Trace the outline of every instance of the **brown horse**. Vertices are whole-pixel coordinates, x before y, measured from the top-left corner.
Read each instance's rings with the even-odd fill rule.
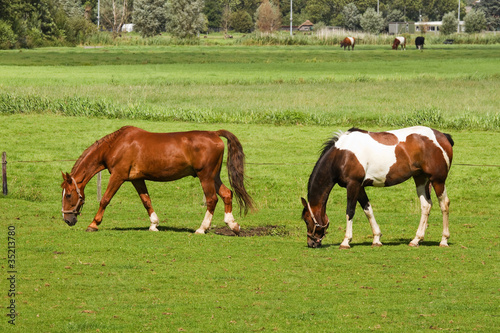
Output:
[[[406,38],[404,37],[396,37],[393,42],[392,49],[393,49],[397,50],[399,46],[401,46],[401,50],[406,50]]]
[[[207,208],[205,218],[196,233],[203,233],[210,228],[211,221],[218,199],[216,193],[224,200],[225,214],[224,220],[234,233],[239,234],[240,227],[234,220],[232,212],[232,192],[221,182],[220,175],[225,143],[219,137],[227,138],[228,153],[227,164],[230,184],[234,191],[241,210],[247,211],[253,208],[253,202],[244,185],[244,153],[240,142],[233,134],[226,130],[212,131],[198,131],[171,133],[151,133],[135,127],[126,126],[100,139],[84,151],[73,167],[71,173],[63,174],[62,211],[65,222],[71,226],[77,224],[77,218],[85,201],[84,188],[93,176],[101,170],[108,169],[110,176],[107,188],[100,202],[99,210],[86,231],[97,231],[107,205],[120,187],[126,181],[130,181],[137,191],[150,217],[152,231],[158,231],[159,220],[152,207],[145,180],[158,181],[173,181],[188,176],[198,177],[204,192]]]
[[[430,186],[431,184],[438,198],[443,217],[443,232],[440,246],[448,246],[447,241],[449,237],[449,201],[445,186],[445,182],[451,165],[453,154],[452,148],[454,143],[450,135],[425,127],[420,126],[385,132],[369,132],[353,128],[344,133],[334,137],[326,143],[309,179],[308,188],[308,201],[302,198],[303,209],[302,216],[307,226],[307,242],[309,247],[319,247],[329,225],[329,220],[326,214],[326,206],[329,195],[334,185],[338,184],[347,189],[346,230],[345,237],[340,246],[341,249],[350,248],[349,243],[352,238],[352,225],[357,201],[361,205],[370,223],[373,233],[373,246],[381,246],[381,233],[376,221],[364,187],[369,186],[383,187],[397,185],[412,177],[415,182],[417,191],[421,204],[421,217],[416,236],[408,245],[416,247],[424,237],[431,208]]]
[[[355,38],[353,37],[346,37],[345,39],[341,41],[340,46],[341,48],[344,47],[344,51],[345,50],[347,46],[350,51],[352,46],[352,50],[354,50],[355,42]]]

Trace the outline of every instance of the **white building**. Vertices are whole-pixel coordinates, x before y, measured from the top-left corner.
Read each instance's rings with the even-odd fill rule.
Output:
[[[430,21],[428,22],[415,22],[415,32],[424,32],[422,31],[438,33],[442,24],[442,21]],[[464,21],[460,21],[459,24],[460,28],[460,32],[465,32],[465,25]]]

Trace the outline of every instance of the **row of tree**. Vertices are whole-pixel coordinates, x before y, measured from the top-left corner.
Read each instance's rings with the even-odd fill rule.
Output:
[[[465,17],[465,8],[469,0],[284,0],[100,0],[98,5],[98,0],[0,0],[0,48],[13,47],[32,47],[53,42],[59,44],[75,44],[84,41],[86,37],[100,29],[119,33],[125,23],[135,23],[135,29],[145,36],[153,36],[166,31],[180,38],[190,37],[209,29],[235,30],[239,32],[247,32],[254,29],[272,32],[290,24],[290,9],[292,5],[293,23],[296,27],[308,19],[318,26],[331,25],[377,33],[387,28],[387,22],[400,21],[440,20],[447,17],[451,20],[452,12],[456,11],[460,1],[461,17]],[[500,0],[482,0],[474,5],[473,16],[480,16],[480,27],[492,30],[500,30]]]

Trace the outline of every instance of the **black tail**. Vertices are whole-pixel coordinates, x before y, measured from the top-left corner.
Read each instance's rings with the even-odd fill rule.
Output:
[[[242,146],[237,137],[227,130],[220,130],[215,133],[227,139],[228,154],[227,161],[227,166],[230,185],[234,191],[237,200],[240,207],[240,215],[243,208],[246,216],[249,209],[254,210],[253,200],[247,192],[245,188],[245,182],[244,169],[245,157]]]
[[[446,137],[450,143],[452,147],[454,146],[454,142],[450,134],[444,133],[443,133]]]

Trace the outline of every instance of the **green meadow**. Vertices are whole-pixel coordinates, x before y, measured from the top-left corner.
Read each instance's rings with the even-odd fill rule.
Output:
[[[201,46],[73,48],[0,51],[0,151],[7,152],[8,196],[0,196],[1,255],[1,330],[25,332],[238,332],[271,331],[287,332],[416,331],[438,330],[491,332],[497,330],[500,299],[499,231],[500,163],[497,146],[500,141],[500,45],[466,46],[431,45],[422,52],[411,49],[397,52],[381,46],[366,46],[351,52],[328,46],[263,47],[241,46]],[[149,219],[132,185],[125,182],[107,209],[99,233],[84,232],[99,207],[95,179],[86,188],[86,203],[78,223],[71,228],[61,220],[61,171],[68,172],[83,150],[100,138],[126,124],[157,132],[226,128],[239,137],[246,154],[247,189],[256,202],[256,211],[236,218],[245,233],[263,229],[269,232],[248,237],[225,236],[217,232],[224,228],[222,203],[217,206],[210,234],[194,235],[204,216],[203,195],[197,178],[186,178],[172,183],[147,183],[154,207],[160,219],[160,233],[148,232]],[[453,163],[446,186],[451,200],[449,248],[438,248],[442,229],[441,214],[435,197],[426,238],[417,249],[406,245],[414,237],[420,216],[420,206],[412,180],[395,187],[366,189],[383,234],[381,248],[371,248],[371,229],[361,209],[356,212],[351,250],[338,250],[345,228],[345,190],[335,186],[327,206],[331,224],[321,249],[307,249],[300,197],[306,196],[306,185],[322,144],[335,133],[354,126],[376,131],[420,124],[428,125],[451,134],[455,142]],[[15,271],[15,296],[9,298],[10,276]],[[15,325],[9,324],[10,304],[15,299]],[[15,262],[8,262],[9,248],[15,247]],[[223,181],[228,185],[226,165],[222,167]],[[103,185],[107,184],[108,174],[103,171]]]

